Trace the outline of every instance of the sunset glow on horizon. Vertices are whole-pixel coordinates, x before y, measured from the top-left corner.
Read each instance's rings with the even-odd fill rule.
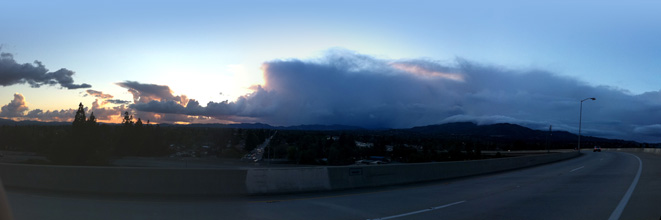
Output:
[[[79,1],[43,2],[27,0],[4,3],[0,18],[6,21],[0,39],[0,118],[16,120],[71,121],[80,102],[103,123],[120,123],[124,112],[151,123],[189,124],[194,123],[266,123],[276,126],[308,124],[342,124],[370,128],[403,128],[462,120],[484,123],[510,122],[537,129],[548,127],[574,132],[578,130],[578,101],[586,97],[598,97],[598,101],[586,103],[583,132],[593,136],[661,142],[661,79],[658,59],[661,55],[661,23],[657,10],[661,3],[644,1],[574,2],[502,2],[480,1],[461,2],[417,1],[410,2],[350,1],[281,2],[277,1],[196,1],[192,3],[172,1],[128,1],[85,3]]]

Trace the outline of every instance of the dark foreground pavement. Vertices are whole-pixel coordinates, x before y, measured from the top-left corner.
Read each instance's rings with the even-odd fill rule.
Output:
[[[8,197],[15,219],[234,219],[606,219],[621,214],[620,219],[658,219],[661,215],[661,171],[661,156],[642,153],[627,153],[607,151],[601,153],[585,152],[581,157],[551,164],[513,171],[468,178],[411,185],[331,192],[288,195],[256,196],[231,198],[74,195],[69,194],[8,190]],[[638,183],[634,185],[639,167],[638,157],[642,160],[642,171]],[[622,198],[635,186],[628,201]]]

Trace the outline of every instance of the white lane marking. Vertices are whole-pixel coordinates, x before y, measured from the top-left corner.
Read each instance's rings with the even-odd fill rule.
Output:
[[[643,167],[642,161],[640,158],[632,154],[629,154],[637,158],[639,162],[639,167],[636,175],[634,179],[629,188],[622,199],[621,200],[616,208],[612,213],[609,218],[609,220],[618,220],[620,217],[630,198],[639,180],[640,176],[642,172],[642,165]]]
[[[420,210],[412,212],[396,215],[379,218],[371,219],[367,219],[370,220],[383,220],[397,218],[412,215],[421,213],[431,211],[438,209],[444,208],[462,203],[467,202],[464,200],[462,201],[456,202],[440,206],[433,207],[427,208],[429,209]]]
[[[573,172],[581,169],[585,167],[583,166],[576,168],[571,170],[570,172]]]

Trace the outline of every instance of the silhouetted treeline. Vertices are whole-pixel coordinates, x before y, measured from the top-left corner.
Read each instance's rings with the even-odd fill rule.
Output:
[[[118,125],[108,124],[100,124],[88,119],[83,123],[76,121],[70,126],[0,126],[0,150],[21,151],[35,152],[46,157],[52,164],[71,165],[107,165],[112,159],[127,156],[160,157],[173,155],[178,151],[202,151],[202,146],[206,147],[207,155],[224,158],[240,158],[246,153],[263,143],[266,138],[273,134],[273,131],[256,129],[210,128],[163,127],[146,123],[137,123],[142,120],[133,120],[129,114],[128,119],[123,123]]]
[[[576,147],[576,136],[567,132],[555,132],[553,137],[547,133],[509,124],[484,127],[463,123],[395,130],[378,130],[316,131],[294,130],[251,129],[174,126],[160,126],[134,118],[126,111],[122,124],[117,125],[99,124],[92,114],[87,118],[81,104],[73,122],[70,126],[0,126],[0,149],[36,152],[47,157],[50,163],[74,165],[106,165],[114,158],[130,156],[163,157],[161,156],[239,158],[259,146],[272,136],[270,143],[264,150],[264,159],[281,158],[297,164],[317,164],[340,165],[351,164],[360,159],[382,158],[386,160],[411,163],[419,162],[469,160],[486,158],[482,151],[533,150],[556,149],[572,149]],[[582,137],[582,147],[589,149],[596,145],[605,148],[628,147],[646,147],[635,142],[588,137]]]
[[[106,165],[111,158],[125,156],[162,156],[168,154],[168,149],[161,130],[158,126],[144,125],[140,123],[135,123],[131,120],[121,126],[101,125],[97,123],[96,119],[92,113],[89,118],[86,116],[81,103],[71,126],[1,126],[0,133],[3,137],[0,141],[0,148],[7,150],[15,150],[36,152],[45,156],[53,164],[76,165]]]

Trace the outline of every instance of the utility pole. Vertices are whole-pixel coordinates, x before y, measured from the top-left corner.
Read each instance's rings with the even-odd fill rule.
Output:
[[[596,98],[587,98],[580,101],[580,106],[579,121],[579,125],[578,140],[578,144],[577,149],[580,153],[581,147],[580,149],[581,141],[581,130],[582,112],[582,103],[587,100],[596,100]]]
[[[549,137],[552,136],[552,125],[549,126],[549,131],[547,135],[546,144],[547,153],[550,153],[549,144]]]

